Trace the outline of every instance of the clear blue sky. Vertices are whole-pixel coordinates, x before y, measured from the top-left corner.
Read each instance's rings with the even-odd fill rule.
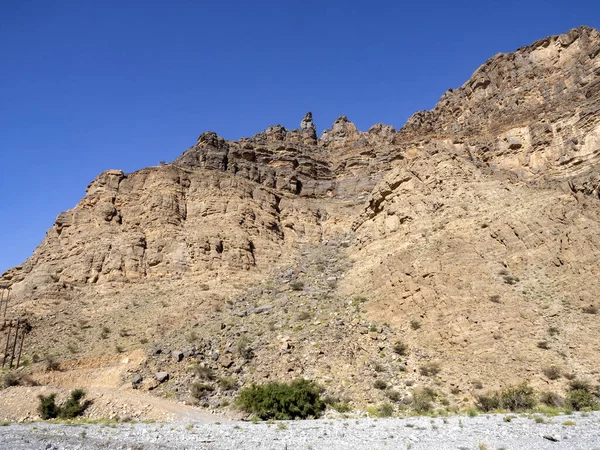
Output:
[[[512,0],[494,1],[322,1],[221,1],[0,0],[0,272],[22,262],[30,255],[60,212],[74,207],[95,175],[112,168],[131,172],[163,160],[172,161],[206,129],[231,139],[252,135],[276,123],[295,129],[305,112],[312,111],[319,132],[330,126],[338,115],[346,115],[363,131],[378,121],[400,127],[415,110],[432,108],[446,89],[460,86],[481,63],[498,52],[508,52],[551,34],[558,34],[580,25],[600,26],[600,1]]]

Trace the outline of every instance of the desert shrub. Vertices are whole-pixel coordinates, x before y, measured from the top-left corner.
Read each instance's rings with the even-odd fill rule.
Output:
[[[385,391],[385,395],[392,401],[394,402],[398,402],[400,400],[401,396],[401,395],[398,391],[390,389],[389,389]]]
[[[513,411],[523,410],[533,408],[536,403],[535,393],[532,387],[529,386],[525,383],[519,385],[505,388],[501,393],[500,397],[501,401],[501,407]]]
[[[548,333],[552,336],[560,334],[560,329],[552,326],[548,328]]]
[[[38,396],[40,403],[38,410],[40,417],[44,420],[52,419],[58,417],[59,409],[55,401],[56,393],[53,393],[47,396],[41,395]]]
[[[377,389],[384,390],[387,388],[387,384],[385,381],[378,379],[374,381],[374,387]]]
[[[203,380],[207,380],[212,381],[215,377],[213,371],[209,366],[199,364],[194,367],[194,372],[199,378]]]
[[[571,390],[580,390],[591,391],[591,386],[589,382],[584,380],[574,379],[572,379],[569,384],[570,391]]]
[[[420,374],[424,376],[434,376],[438,374],[441,370],[441,365],[437,362],[428,362],[421,366],[419,369]]]
[[[2,378],[0,383],[0,387],[6,388],[14,386],[36,386],[37,384],[29,375],[25,374],[12,370],[4,374]]]
[[[89,404],[89,402],[80,403],[85,395],[85,391],[80,389],[76,389],[70,392],[70,398],[59,408],[58,417],[62,419],[71,419],[80,416],[85,410]]]
[[[436,393],[430,388],[424,387],[426,388],[417,389],[413,390],[412,395],[411,406],[414,411],[418,413],[423,413],[430,412],[433,408],[433,402],[436,397]]]
[[[540,341],[537,343],[537,347],[541,349],[548,350],[550,347],[548,342],[546,341]]]
[[[421,328],[421,322],[417,319],[413,319],[410,321],[410,325],[413,330],[417,330]]]
[[[536,397],[533,388],[524,383],[519,385],[507,387],[501,391],[493,393],[488,393],[477,397],[476,403],[477,407],[483,411],[490,411],[496,409],[506,409],[512,411],[520,411],[530,409],[534,407],[536,403]]]
[[[302,311],[297,315],[298,320],[302,321],[310,319],[312,316],[310,312],[306,311]]]
[[[501,408],[500,407],[500,401],[499,397],[497,393],[488,393],[486,394],[481,394],[476,397],[476,407],[482,411],[487,412]]]
[[[251,345],[250,339],[246,336],[242,336],[239,340],[236,347],[238,354],[243,358],[247,360],[251,359],[254,355],[250,343]]]
[[[320,387],[313,382],[303,379],[297,379],[289,383],[272,382],[261,385],[252,385],[241,390],[237,400],[239,405],[242,409],[259,417],[263,420],[267,419],[288,420],[297,418],[304,419],[310,416],[319,417],[326,407],[320,396]]]
[[[561,374],[561,372],[559,368],[555,366],[551,366],[544,368],[542,371],[543,373],[548,379],[553,380],[560,378]]]
[[[377,417],[390,417],[393,415],[394,411],[393,405],[389,403],[383,403],[377,407],[376,412]]]
[[[587,381],[574,379],[570,383],[570,390],[567,395],[566,402],[571,408],[578,411],[584,409],[597,409],[600,405],[597,396],[593,393],[590,385]]]
[[[2,378],[2,383],[1,383],[3,388],[9,388],[7,387],[17,386],[21,384],[22,380],[21,374],[15,371],[8,371]]]
[[[408,346],[404,343],[401,341],[397,341],[393,346],[392,348],[395,353],[401,356],[404,356],[408,354]]]
[[[598,313],[598,309],[596,306],[592,305],[582,308],[582,310],[583,312],[589,314],[594,314],[594,315]]]
[[[237,382],[235,379],[228,377],[219,377],[217,381],[218,381],[220,387],[224,390],[231,390],[237,387]]]
[[[200,382],[193,382],[190,386],[190,391],[193,397],[199,400],[206,396],[210,392],[214,391],[214,387],[208,384]]]
[[[352,408],[350,404],[341,402],[337,402],[332,405],[333,409],[340,413],[346,413],[352,411]]]
[[[88,401],[81,403],[81,401],[85,395],[85,391],[80,389],[76,389],[70,392],[70,398],[65,403],[60,406],[56,404],[56,393],[52,393],[48,396],[40,395],[38,397],[40,401],[38,409],[41,418],[45,420],[57,418],[66,419],[71,419],[82,415],[85,410],[89,406],[90,402]]]
[[[56,371],[60,369],[60,364],[54,355],[48,354],[46,354],[44,358],[46,366],[46,370],[51,371]]]
[[[474,389],[482,389],[483,387],[483,383],[479,380],[473,380],[471,383]]]
[[[295,291],[302,291],[304,288],[304,282],[299,280],[296,280],[290,283],[290,287]]]
[[[489,300],[494,303],[499,303],[501,302],[500,297],[500,295],[493,295],[489,297]]]
[[[556,393],[547,391],[549,392],[542,392],[539,397],[540,402],[547,406],[552,407],[561,407],[564,405],[565,401],[563,397]]]
[[[105,326],[103,326],[100,334],[100,338],[103,339],[107,339],[108,336],[110,332],[111,331],[109,327]]]
[[[594,409],[599,406],[597,397],[591,392],[586,390],[580,389],[576,389],[568,392],[566,402],[572,409],[579,411],[585,409]]]

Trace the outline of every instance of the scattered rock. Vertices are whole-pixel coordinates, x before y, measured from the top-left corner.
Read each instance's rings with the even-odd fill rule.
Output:
[[[157,372],[155,375],[155,379],[160,383],[166,382],[169,378],[169,373],[165,372]]]

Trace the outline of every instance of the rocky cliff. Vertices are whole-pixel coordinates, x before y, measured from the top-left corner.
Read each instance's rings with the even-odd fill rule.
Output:
[[[318,138],[310,112],[293,131],[277,124],[252,137],[233,142],[207,131],[174,162],[128,174],[116,170],[105,172],[92,182],[77,207],[60,215],[30,259],[2,275],[2,284],[12,286],[11,314],[28,316],[33,326],[28,354],[60,353],[66,367],[76,370],[83,361],[116,352],[151,351],[134,371],[150,378],[153,370],[169,369],[178,397],[189,398],[187,386],[195,377],[178,363],[185,357],[243,383],[276,377],[309,376],[325,384],[328,391],[360,403],[384,399],[383,392],[372,388],[377,377],[402,393],[414,385],[435,385],[457,405],[468,401],[474,381],[494,386],[526,379],[538,386],[564,389],[564,379],[547,380],[542,369],[552,365],[580,377],[593,377],[597,366],[600,330],[595,314],[600,241],[598,156],[600,151],[600,32],[585,26],[487,60],[462,87],[446,92],[433,110],[415,113],[400,130],[379,123],[363,133],[343,115]],[[419,368],[436,363],[443,369],[435,378]],[[212,406],[232,392],[218,391],[205,401]],[[400,341],[411,349],[399,359],[393,343]],[[150,383],[145,388],[172,395],[168,388]],[[186,348],[175,362],[170,351]]]

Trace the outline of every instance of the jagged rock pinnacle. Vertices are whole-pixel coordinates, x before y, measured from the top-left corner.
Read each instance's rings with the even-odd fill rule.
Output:
[[[313,122],[312,117],[312,112],[307,112],[303,118],[300,124],[301,129],[304,143],[314,145],[317,141],[317,137],[316,128]]]

